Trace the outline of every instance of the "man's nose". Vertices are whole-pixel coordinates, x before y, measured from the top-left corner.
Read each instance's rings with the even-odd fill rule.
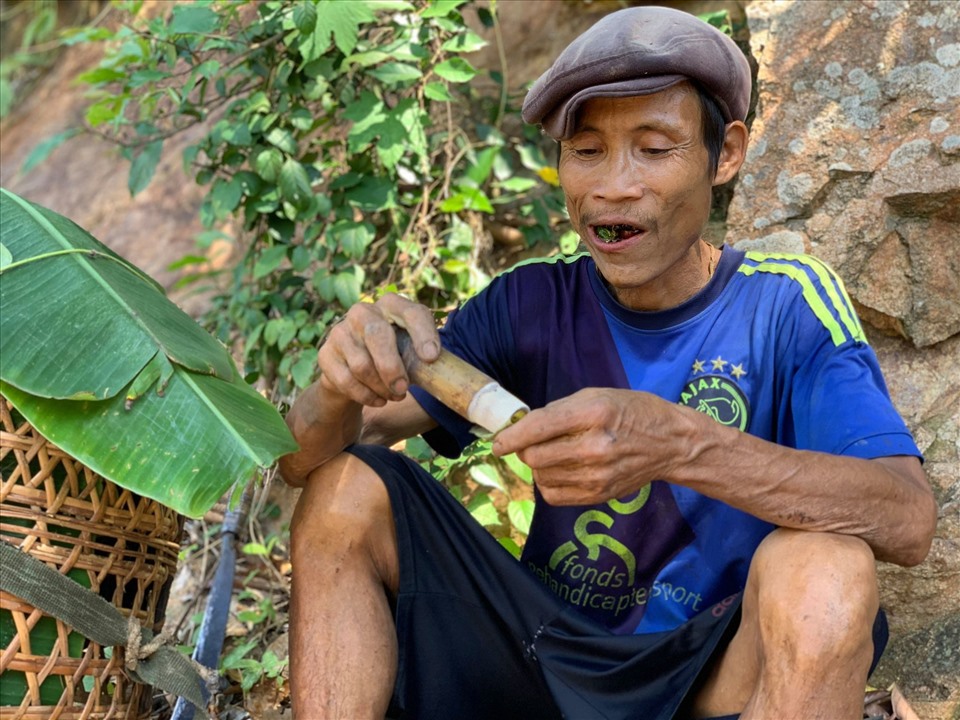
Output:
[[[595,198],[610,201],[617,201],[638,199],[644,195],[646,188],[643,173],[629,153],[618,153],[609,157],[609,161],[599,170],[593,193]]]

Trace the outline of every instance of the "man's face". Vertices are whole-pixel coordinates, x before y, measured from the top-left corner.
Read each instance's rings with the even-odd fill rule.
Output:
[[[677,305],[698,290],[703,281],[699,239],[709,214],[713,178],[702,136],[700,103],[696,90],[686,82],[655,94],[623,98],[593,98],[579,109],[576,135],[561,143],[559,173],[571,222],[593,257],[600,272],[623,305],[637,309],[661,309]]]

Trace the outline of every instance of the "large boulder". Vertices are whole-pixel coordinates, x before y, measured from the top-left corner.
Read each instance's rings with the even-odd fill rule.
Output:
[[[747,6],[753,45],[760,62],[758,110],[750,152],[728,214],[729,239],[735,241],[790,233],[793,243],[830,262],[848,282],[848,287],[864,318],[876,327],[905,337],[918,347],[930,346],[960,332],[960,100],[960,3],[887,1],[847,3],[809,2],[785,3],[757,2]]]
[[[955,718],[960,711],[960,653],[956,652],[960,607],[960,357],[960,3],[886,0],[878,2],[753,2],[747,6],[752,48],[759,62],[759,99],[747,161],[742,169],[729,210],[727,241],[744,249],[813,253],[831,264],[843,278],[877,352],[896,405],[916,435],[941,511],[936,539],[927,561],[913,569],[881,565],[881,591],[892,629],[891,646],[873,681],[878,685],[898,681],[923,719]]]

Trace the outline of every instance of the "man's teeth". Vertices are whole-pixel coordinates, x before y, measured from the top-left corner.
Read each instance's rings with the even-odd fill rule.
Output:
[[[598,239],[606,243],[612,243],[633,235],[640,231],[635,226],[623,224],[605,225],[596,226],[595,231]]]

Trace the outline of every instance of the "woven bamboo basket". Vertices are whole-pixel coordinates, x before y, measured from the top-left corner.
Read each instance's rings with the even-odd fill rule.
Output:
[[[116,486],[47,441],[0,395],[0,538],[50,565],[114,604],[126,616],[134,615],[145,626],[161,631],[169,586],[176,569],[182,520],[173,510]],[[124,674],[122,653],[93,643],[56,618],[49,617],[13,595],[0,592],[0,720],[59,720],[140,719],[150,716],[152,689],[132,681]]]

